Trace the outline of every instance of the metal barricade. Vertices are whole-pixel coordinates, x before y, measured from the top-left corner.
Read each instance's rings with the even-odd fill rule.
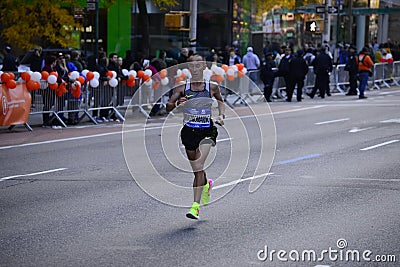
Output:
[[[101,81],[99,85],[95,88],[89,86],[88,93],[89,97],[87,97],[88,105],[85,109],[85,113],[96,125],[97,123],[95,117],[98,117],[100,119],[104,118],[108,118],[114,115],[124,122],[124,118],[121,114],[117,109],[117,101],[118,97],[117,95],[118,87],[112,87],[107,84],[109,82]],[[93,116],[89,114],[89,111],[92,111]]]
[[[344,70],[345,66],[345,64],[339,64],[334,67],[333,69],[333,73],[331,74],[331,78],[330,80],[332,84],[332,78],[335,81],[334,84],[333,84],[330,85],[337,89],[340,93],[345,93],[345,88],[347,85],[348,87],[350,83],[349,80],[349,72]]]
[[[369,83],[372,80],[374,86],[379,90],[381,89],[379,85],[381,83],[383,83],[386,87],[390,88],[390,86],[385,80],[385,65],[387,65],[387,63],[375,63],[371,71],[373,72],[373,76],[369,78]]]
[[[399,82],[400,78],[400,61],[395,61],[394,63],[393,61],[392,76],[393,82],[396,86],[400,86]]]

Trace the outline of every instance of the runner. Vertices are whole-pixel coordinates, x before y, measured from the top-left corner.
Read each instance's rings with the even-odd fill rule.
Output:
[[[185,84],[180,85],[176,87],[167,105],[167,112],[169,112],[178,106],[182,105],[183,109],[184,125],[181,131],[181,139],[184,146],[194,174],[193,190],[194,192],[194,201],[189,211],[186,216],[191,219],[199,219],[200,199],[203,205],[207,205],[210,199],[210,191],[212,187],[212,180],[206,178],[206,174],[204,170],[204,164],[212,146],[216,146],[216,140],[218,133],[211,117],[212,97],[218,100],[218,108],[219,114],[215,122],[220,125],[224,125],[225,112],[225,108],[218,84],[203,79],[203,71],[206,67],[206,63],[201,55],[195,54],[188,59],[188,67],[192,76],[191,80],[187,80]]]

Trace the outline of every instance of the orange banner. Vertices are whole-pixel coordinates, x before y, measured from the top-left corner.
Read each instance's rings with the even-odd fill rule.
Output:
[[[0,126],[9,126],[13,125],[24,124],[28,122],[31,104],[31,96],[26,87],[26,83],[17,83],[17,87],[14,89],[8,89],[5,84],[1,84],[0,97]]]

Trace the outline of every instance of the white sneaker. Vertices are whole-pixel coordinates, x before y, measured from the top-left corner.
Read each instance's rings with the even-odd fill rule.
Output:
[[[105,122],[109,122],[109,120],[107,118],[103,117],[102,116],[102,120]]]
[[[52,129],[62,129],[62,126],[54,125],[53,124]]]

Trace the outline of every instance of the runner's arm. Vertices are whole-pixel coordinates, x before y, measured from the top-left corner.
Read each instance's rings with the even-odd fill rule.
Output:
[[[183,86],[179,86],[174,89],[173,93],[170,98],[166,105],[166,111],[169,112],[171,111],[176,107],[183,102],[184,102],[183,96],[182,98],[183,92]]]

